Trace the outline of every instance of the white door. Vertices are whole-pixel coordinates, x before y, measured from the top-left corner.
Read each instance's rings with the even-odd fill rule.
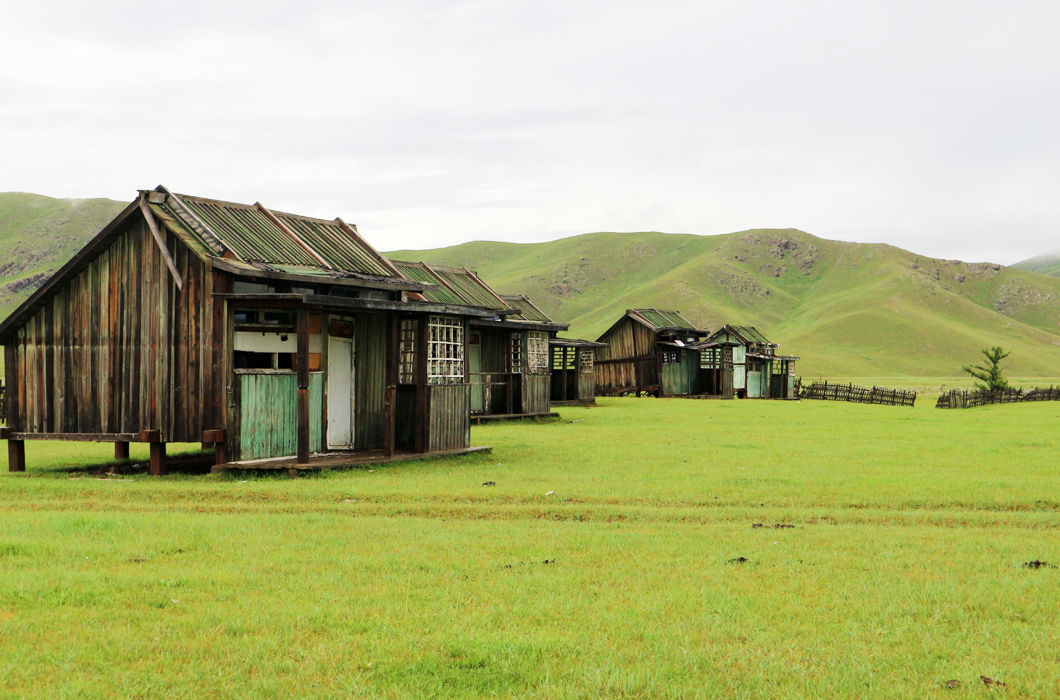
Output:
[[[351,338],[329,337],[327,369],[328,369],[328,422],[327,441],[329,449],[353,449],[353,342]]]

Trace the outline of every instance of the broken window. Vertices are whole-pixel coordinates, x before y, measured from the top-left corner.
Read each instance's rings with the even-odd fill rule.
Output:
[[[664,351],[662,354],[662,360],[663,364],[679,364],[679,359],[677,351]]]
[[[558,346],[551,347],[552,357],[551,367],[554,371],[563,370],[573,370],[576,366],[576,357],[574,348]]]
[[[413,319],[402,319],[400,327],[400,344],[399,383],[404,384],[415,383],[415,365],[417,321]]]
[[[514,373],[522,373],[522,335],[518,332],[513,332],[510,337],[511,349],[511,371]]]
[[[431,316],[429,320],[428,359],[428,382],[434,384],[458,384],[464,382],[464,329],[462,321],[448,317]]]
[[[529,331],[527,334],[527,369],[530,374],[546,374],[549,372],[548,349],[548,337],[547,333],[540,331]]]
[[[594,370],[594,352],[591,350],[582,350],[579,355],[580,365],[580,373],[585,374],[591,374]]]

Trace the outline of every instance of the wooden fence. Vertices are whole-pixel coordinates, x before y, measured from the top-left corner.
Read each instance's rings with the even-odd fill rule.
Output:
[[[1013,403],[1036,401],[1060,400],[1060,387],[1051,387],[1045,388],[1035,388],[1025,392],[1021,389],[1005,389],[988,391],[955,389],[940,395],[935,408],[968,408],[990,404]]]
[[[5,415],[6,409],[5,392],[5,388],[2,382],[0,382],[0,424],[4,424],[6,420]]]
[[[806,386],[800,378],[796,381],[795,392],[796,396],[801,399],[809,399],[843,401],[857,403],[902,406],[915,406],[916,392],[884,387],[864,387],[851,384],[846,385],[824,381],[814,381]]]

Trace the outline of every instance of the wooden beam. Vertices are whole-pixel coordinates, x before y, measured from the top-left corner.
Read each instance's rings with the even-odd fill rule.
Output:
[[[10,439],[21,440],[75,441],[104,442],[149,442],[140,438],[141,433],[79,433],[75,432],[61,433],[39,433],[10,431]]]
[[[297,462],[303,464],[308,462],[310,450],[310,429],[309,384],[309,335],[308,310],[304,307],[300,307],[296,315],[297,348],[296,352],[297,370]]]
[[[202,438],[202,443],[214,444],[225,441],[225,429],[208,429],[203,431]]]
[[[141,197],[139,201],[139,206],[154,239],[178,289],[182,291],[183,285],[183,281],[166,244],[165,238],[161,232],[156,221],[145,200]]]
[[[114,443],[114,455],[115,459],[129,459],[130,453],[129,443],[124,441],[119,441]]]

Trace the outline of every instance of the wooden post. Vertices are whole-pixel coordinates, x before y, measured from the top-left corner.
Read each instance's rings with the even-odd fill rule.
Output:
[[[115,459],[129,459],[130,455],[129,451],[130,447],[128,442],[120,441],[114,443],[114,455]]]
[[[145,429],[140,431],[139,436],[139,441],[149,443],[150,447],[149,474],[153,476],[159,476],[167,473],[166,458],[166,450],[165,443],[161,441],[160,430]]]
[[[395,451],[395,439],[396,387],[391,385],[385,387],[384,404],[384,423],[383,452],[385,457],[392,457]]]
[[[150,442],[150,453],[149,472],[151,476],[160,476],[167,474],[166,455],[166,443],[162,442]]]
[[[309,343],[308,310],[303,306],[298,309],[297,316],[297,379],[298,388],[297,393],[297,462],[302,465],[308,462],[310,445],[309,394]]]
[[[418,326],[416,352],[417,352],[415,373],[416,391],[416,401],[415,452],[420,453],[426,452],[429,444],[428,427],[429,423],[428,412],[428,369],[429,337],[428,316],[420,316]]]
[[[384,415],[383,446],[384,456],[389,457],[394,454],[396,437],[396,393],[399,380],[400,348],[400,320],[397,315],[389,315],[390,329],[387,345],[386,366],[386,382],[384,392]]]
[[[8,452],[9,472],[24,472],[26,463],[25,460],[25,441],[8,439]]]

